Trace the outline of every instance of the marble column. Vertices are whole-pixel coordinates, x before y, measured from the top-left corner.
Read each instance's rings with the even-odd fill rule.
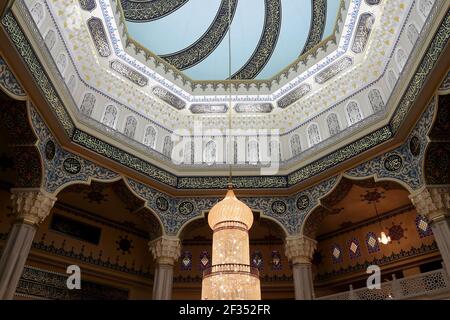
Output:
[[[180,256],[181,252],[181,245],[180,241],[177,237],[169,236],[164,236],[149,242],[149,248],[156,262],[153,287],[153,300],[171,300],[172,295],[173,273],[173,268],[175,263]]]
[[[53,205],[56,200],[53,196],[40,189],[11,189],[12,194],[11,198],[13,207],[13,213],[16,219],[11,229],[4,247],[0,261],[0,300],[13,299],[16,288],[23,271],[38,225],[48,216]]]
[[[448,275],[450,275],[450,186],[427,186],[412,194],[409,196],[418,213],[428,218],[431,227],[438,247],[444,263],[444,267]]]
[[[314,291],[312,275],[312,257],[317,245],[316,241],[308,237],[300,235],[295,236],[290,236],[285,239],[285,253],[288,258],[293,263],[293,270],[292,268],[295,291],[295,300],[310,300],[314,299]]]

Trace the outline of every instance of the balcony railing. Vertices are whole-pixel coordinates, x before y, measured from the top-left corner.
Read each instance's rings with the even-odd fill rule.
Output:
[[[226,264],[222,264],[214,265],[211,267],[204,270],[203,274],[203,278],[211,276],[215,274],[248,274],[255,277],[259,278],[259,270],[256,268],[249,265],[243,264],[228,263]]]
[[[316,299],[319,300],[389,300],[393,299],[398,300],[422,298],[447,294],[450,296],[450,281],[448,276],[444,269],[437,270],[399,279],[395,279],[395,276],[392,281],[382,283],[380,289],[375,289],[361,288],[354,291],[350,285],[350,291],[322,297]]]

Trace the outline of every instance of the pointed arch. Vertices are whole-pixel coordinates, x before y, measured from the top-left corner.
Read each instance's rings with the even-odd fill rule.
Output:
[[[294,134],[290,139],[290,143],[291,151],[292,156],[294,157],[301,153],[301,151],[302,151],[300,138],[298,134]]]
[[[92,115],[92,112],[95,106],[96,100],[95,95],[92,93],[89,92],[84,94],[83,100],[81,104],[80,109],[81,113],[89,117]]]
[[[339,123],[338,115],[335,113],[333,112],[329,114],[326,119],[328,128],[331,137],[332,136],[338,134],[341,130],[340,121]]]
[[[143,140],[143,144],[146,145],[146,146],[154,149],[155,147],[156,139],[156,135],[157,133],[155,128],[151,125],[147,125],[147,126],[145,129]]]
[[[351,101],[347,106],[346,108],[346,112],[350,126],[357,123],[363,119],[363,116],[361,110],[359,106],[356,101]]]
[[[117,119],[117,117],[118,111],[116,107],[112,105],[107,105],[104,112],[102,119],[102,123],[109,127],[114,128],[115,130]]]
[[[136,129],[137,125],[137,121],[135,117],[132,115],[130,115],[126,117],[126,118],[123,131],[124,135],[132,139],[134,139]]]
[[[321,142],[321,137],[318,124],[316,123],[312,123],[308,126],[307,130],[309,145],[309,147],[311,147]]]

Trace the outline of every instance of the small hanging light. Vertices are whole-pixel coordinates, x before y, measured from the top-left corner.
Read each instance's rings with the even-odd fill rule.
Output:
[[[378,241],[383,244],[386,245],[391,242],[391,240],[390,236],[387,236],[383,230],[380,235],[380,237],[378,237]]]
[[[383,231],[381,231],[380,236],[378,239],[379,243],[381,243],[385,245],[389,244],[391,241],[391,240],[390,236],[386,235],[387,234]],[[377,217],[380,225],[380,229],[383,230],[381,223],[381,220],[379,216],[376,204],[376,201],[373,201],[374,206],[376,214]]]

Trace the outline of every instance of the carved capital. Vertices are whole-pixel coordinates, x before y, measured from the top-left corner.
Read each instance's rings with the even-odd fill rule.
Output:
[[[181,251],[181,244],[180,240],[176,237],[170,236],[163,236],[149,242],[149,247],[152,254],[154,258],[158,264],[165,264],[174,265],[175,261],[180,257]]]
[[[292,236],[286,237],[285,242],[285,253],[289,260],[294,264],[310,264],[315,250],[317,246],[317,241],[314,240],[306,236],[301,235]]]
[[[415,193],[409,196],[416,209],[418,213],[427,217],[431,221],[445,218],[450,216],[450,186],[426,186]]]
[[[52,207],[57,199],[53,196],[41,189],[32,189],[28,188],[20,189],[11,189],[12,194],[11,197],[13,208],[13,213],[17,219],[29,224],[38,225],[48,216]]]

